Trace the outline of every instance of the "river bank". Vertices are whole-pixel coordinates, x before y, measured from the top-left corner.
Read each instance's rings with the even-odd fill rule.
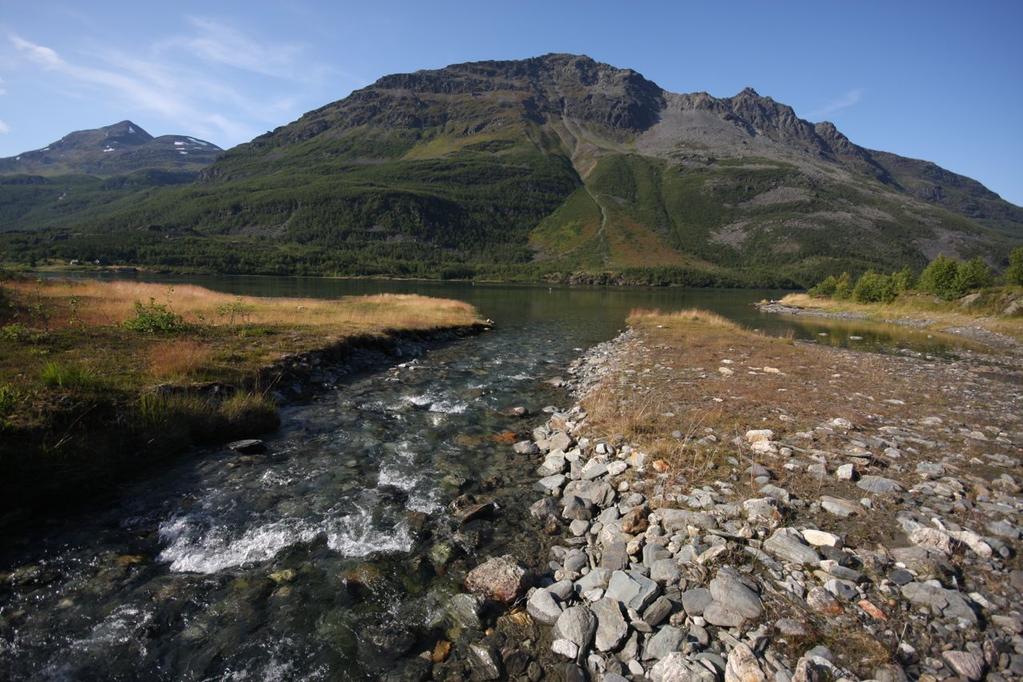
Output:
[[[870,303],[859,303],[799,293],[788,294],[779,300],[765,300],[756,304],[759,310],[766,313],[794,316],[804,316],[835,320],[855,320],[897,325],[966,339],[997,348],[1018,349],[1023,348],[1023,291],[1018,287],[996,287],[972,293],[956,301],[943,301],[934,296],[923,294],[902,293],[892,304]]]
[[[469,304],[417,296],[351,297],[332,301],[240,297],[220,294],[199,287],[96,281],[38,281],[12,279],[0,291],[0,427],[4,435],[0,458],[6,474],[0,489],[4,510],[18,509],[41,500],[75,503],[192,447],[253,438],[279,426],[279,406],[335,386],[342,377],[390,358],[408,357],[433,344],[480,332],[488,326]],[[259,450],[258,442],[238,444],[240,449]]]
[[[540,499],[530,509],[539,527],[554,537],[548,566],[525,592],[513,556],[482,564],[466,586],[487,597],[509,590],[523,596],[526,610],[515,617],[539,629],[526,647],[563,679],[750,680],[879,679],[1017,679],[1023,672],[1023,576],[1019,556],[1023,498],[1018,478],[1023,437],[1023,364],[1019,355],[970,351],[940,359],[920,353],[873,354],[759,336],[710,314],[634,314],[629,331],[589,351],[573,369],[577,404],[554,415],[516,450],[537,453]],[[509,650],[499,622],[492,647],[485,641],[473,650],[479,669],[498,675]]]

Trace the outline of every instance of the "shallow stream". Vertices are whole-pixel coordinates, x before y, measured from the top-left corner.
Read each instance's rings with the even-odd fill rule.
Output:
[[[708,308],[756,329],[820,341],[870,345],[893,343],[876,329],[858,334],[854,324],[837,331],[807,320],[790,320],[758,313],[751,304],[778,291],[576,289],[280,278],[189,277],[182,280],[238,294],[328,297],[386,291],[415,292],[467,300],[496,322],[496,329],[363,374],[307,403],[284,408],[282,429],[267,439],[268,453],[244,456],[222,448],[192,453],[164,472],[126,486],[118,496],[72,515],[41,518],[28,528],[8,529],[0,545],[0,572],[11,576],[0,584],[0,679],[157,679],[180,680],[373,679],[428,647],[447,597],[459,588],[454,577],[483,557],[510,552],[543,560],[539,535],[527,519],[536,462],[513,454],[508,431],[525,434],[542,421],[545,405],[566,405],[567,395],[546,383],[587,347],[616,335],[631,308]],[[447,509],[451,500],[464,493],[498,501],[497,517],[458,526]],[[506,415],[512,406],[525,406],[532,416],[521,418]]]

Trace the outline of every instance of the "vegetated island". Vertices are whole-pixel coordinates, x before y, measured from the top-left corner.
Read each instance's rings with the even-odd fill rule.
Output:
[[[10,278],[0,281],[0,455],[4,473],[0,491],[7,509],[60,494],[75,499],[95,491],[82,485],[114,481],[195,445],[251,438],[278,426],[278,403],[307,395],[318,387],[331,386],[354,367],[356,349],[397,355],[417,351],[423,342],[479,332],[488,326],[471,305],[457,301],[413,295],[382,294],[328,300],[231,296],[199,287],[119,282],[38,280]]]
[[[530,511],[553,540],[548,558],[527,588],[502,578],[524,575],[516,556],[492,558],[469,573],[465,588],[488,598],[525,599],[529,631],[516,631],[511,618],[501,619],[473,652],[521,648],[571,679],[586,679],[585,668],[605,679],[700,680],[947,679],[1016,679],[1023,669],[1012,648],[1020,630],[1020,448],[1023,438],[1020,386],[1023,354],[1014,349],[959,350],[942,361],[921,352],[871,353],[758,334],[711,313],[695,310],[674,313],[634,311],[627,332],[588,351],[571,370],[576,404],[555,413],[515,450],[537,457],[537,498]]]

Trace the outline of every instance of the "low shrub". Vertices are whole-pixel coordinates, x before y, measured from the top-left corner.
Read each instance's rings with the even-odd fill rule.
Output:
[[[125,328],[136,332],[152,334],[171,334],[186,331],[188,327],[181,315],[174,312],[166,305],[158,303],[152,297],[148,303],[134,302],[135,317],[125,321],[123,324]]]

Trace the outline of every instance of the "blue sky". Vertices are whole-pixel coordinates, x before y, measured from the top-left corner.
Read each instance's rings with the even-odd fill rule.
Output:
[[[480,59],[520,58],[551,52],[584,53],[613,65],[633,68],[668,90],[731,96],[747,85],[790,105],[805,119],[831,120],[857,144],[933,161],[979,180],[1014,203],[1023,205],[1023,2],[915,2],[647,2],[619,3],[558,1],[501,3],[411,2],[190,2],[23,2],[0,0],[0,157],[43,146],[70,131],[131,119],[153,134],[192,134],[226,147],[243,142],[387,74]]]

